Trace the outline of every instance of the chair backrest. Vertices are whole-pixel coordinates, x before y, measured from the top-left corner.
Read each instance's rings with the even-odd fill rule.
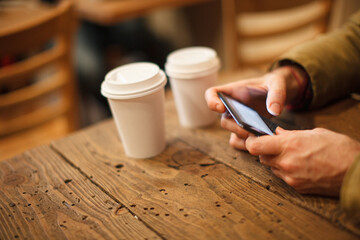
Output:
[[[38,16],[24,22],[7,27],[0,28],[0,58],[3,66],[0,66],[0,137],[41,125],[42,124],[60,117],[66,118],[68,132],[77,128],[78,118],[77,112],[76,87],[73,70],[72,57],[73,36],[75,24],[75,18],[73,6],[70,1],[64,0],[56,5],[50,6]]]
[[[222,0],[223,19],[224,41],[224,53],[226,69],[230,71],[243,67],[261,65],[267,64],[292,47],[300,43],[313,38],[319,34],[326,32],[331,11],[332,0],[294,0],[290,1],[286,0],[273,1],[267,0]]]

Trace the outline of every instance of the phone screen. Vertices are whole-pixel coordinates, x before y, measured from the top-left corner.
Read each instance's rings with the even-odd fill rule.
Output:
[[[246,130],[257,135],[274,135],[275,130],[277,125],[259,114],[251,108],[228,96],[222,93],[218,93],[218,94],[228,111],[237,123]]]

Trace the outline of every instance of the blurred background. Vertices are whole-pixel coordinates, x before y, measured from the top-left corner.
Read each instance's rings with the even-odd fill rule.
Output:
[[[246,0],[58,0],[0,0],[0,159],[11,156],[26,149],[62,136],[110,117],[110,113],[106,100],[100,93],[100,85],[108,71],[123,64],[140,61],[154,62],[163,68],[168,54],[176,49],[192,46],[206,46],[215,49],[221,60],[222,66],[220,74],[220,81],[231,81],[258,75],[266,71],[273,60],[292,47],[326,32],[333,31],[344,23],[348,17],[360,7],[360,1],[352,0],[298,0],[294,1]]]

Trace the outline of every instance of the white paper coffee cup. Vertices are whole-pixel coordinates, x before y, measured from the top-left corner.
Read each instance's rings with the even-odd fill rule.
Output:
[[[180,123],[182,126],[194,128],[207,126],[215,122],[216,118],[216,114],[209,109],[204,96],[206,89],[215,85],[217,80],[218,71],[220,67],[220,63],[216,53],[213,49],[205,47],[190,47],[188,48],[180,49],[173,52],[167,57],[167,61],[165,65],[166,74],[169,76],[171,88],[172,89]]]
[[[164,104],[165,100],[164,91],[164,87],[166,83],[166,77],[164,73],[157,65],[151,63],[141,62],[124,65],[114,69],[107,74],[101,86],[101,92],[103,96],[107,97],[114,120],[126,155],[133,158],[147,158],[155,156],[163,151],[166,145],[165,137],[164,112]]]

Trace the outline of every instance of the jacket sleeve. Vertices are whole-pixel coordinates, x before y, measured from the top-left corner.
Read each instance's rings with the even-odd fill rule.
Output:
[[[334,100],[346,97],[351,93],[360,92],[360,12],[358,10],[342,28],[328,34],[320,36],[315,39],[300,45],[292,49],[280,57],[280,60],[272,66],[274,67],[283,61],[289,61],[294,62],[302,66],[307,73],[311,81],[313,94],[312,100],[310,104],[310,108],[314,108],[323,106]]]
[[[346,174],[343,182],[340,194],[341,206],[345,211],[347,214],[355,218],[360,218],[360,155],[359,155]]]

